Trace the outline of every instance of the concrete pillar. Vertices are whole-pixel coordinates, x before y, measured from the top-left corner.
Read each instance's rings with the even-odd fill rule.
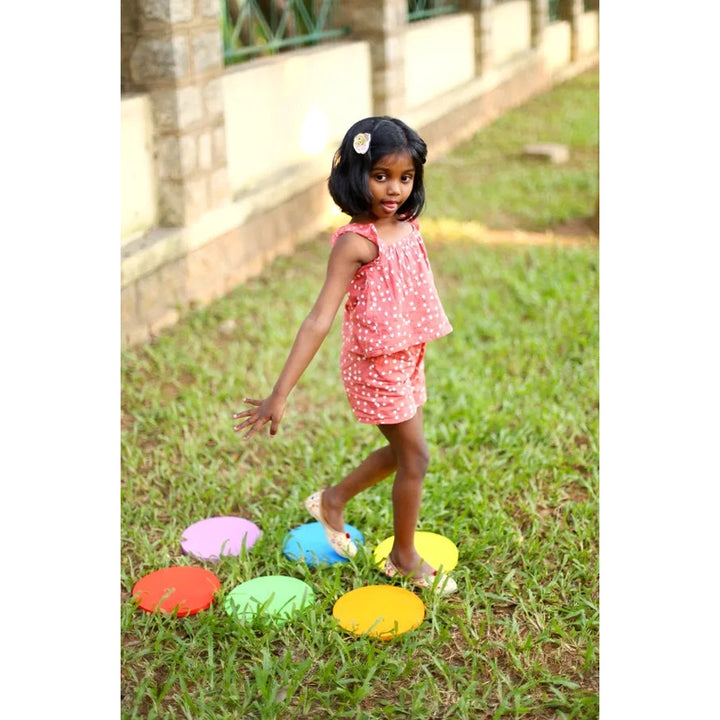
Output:
[[[133,17],[135,37],[124,79],[128,87],[148,93],[151,99],[156,135],[155,142],[159,197],[159,225],[164,226],[179,226],[191,224],[209,210],[230,200],[225,143],[224,104],[221,81],[224,69],[218,0],[122,0],[137,11],[128,15]]]
[[[473,14],[475,47],[475,76],[481,76],[492,68],[493,60],[492,16],[495,0],[461,0],[460,5],[461,11]]]
[[[533,49],[537,49],[541,48],[545,29],[548,23],[548,0],[531,0],[531,45]]]
[[[121,93],[128,93],[136,91],[138,89],[133,82],[132,75],[130,68],[130,60],[138,39],[139,10],[137,6],[137,0],[121,0]]]
[[[580,44],[579,40],[580,26],[580,19],[584,11],[584,5],[583,0],[560,0],[560,14],[562,19],[570,23],[571,37],[571,61],[574,62],[580,58]]]
[[[397,116],[402,114],[406,107],[405,66],[405,44],[408,21],[408,0],[353,0],[353,2],[344,2],[340,4],[341,24],[350,28],[352,37],[369,41],[371,50],[373,106],[375,114]]]

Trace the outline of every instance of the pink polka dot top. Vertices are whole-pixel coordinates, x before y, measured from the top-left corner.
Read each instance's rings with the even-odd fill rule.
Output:
[[[417,220],[413,220],[411,232],[397,243],[387,244],[380,238],[374,225],[353,223],[344,226],[335,231],[331,239],[332,246],[343,233],[353,232],[368,239],[378,246],[378,258],[358,269],[350,285],[344,311],[342,337],[345,350],[367,357],[393,354],[409,347],[445,336],[453,330],[441,304],[434,281],[425,246],[420,234]]]

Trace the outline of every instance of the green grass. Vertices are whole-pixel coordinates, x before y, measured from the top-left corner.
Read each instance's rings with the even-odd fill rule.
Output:
[[[433,162],[431,147],[429,153],[427,217],[478,221],[492,227],[540,230],[574,219],[593,216],[598,190],[599,111],[598,72],[590,72],[533,99],[522,107],[509,113],[480,132],[473,141]],[[523,155],[523,146],[537,142],[560,143],[570,147],[570,159],[566,164],[554,166]]]
[[[279,436],[243,442],[233,434],[231,414],[244,396],[261,396],[269,390],[324,277],[328,236],[319,236],[208,308],[194,311],[156,341],[122,353],[122,717],[127,718],[448,718],[597,718],[598,711],[598,245],[590,241],[570,246],[487,245],[440,235],[426,237],[439,290],[455,332],[428,346],[425,426],[432,455],[418,529],[445,534],[459,545],[458,595],[440,601],[423,593],[427,615],[419,628],[390,641],[351,636],[332,619],[333,602],[353,588],[386,582],[363,554],[343,566],[310,568],[281,554],[286,531],[309,520],[299,504],[310,491],[337,480],[380,443],[378,430],[353,422],[338,375],[339,321],[293,394]],[[536,139],[563,141],[589,158],[597,156],[597,115],[587,110],[596,103],[597,73],[588,73],[496,121],[444,161],[428,167],[428,190],[434,208],[447,208],[437,197],[454,182],[467,207],[457,217],[487,221],[480,209],[488,195],[521,227],[527,220],[500,177],[513,149]],[[134,582],[155,569],[178,564],[201,565],[215,572],[224,586],[211,608],[187,619],[159,616],[136,609],[130,597]],[[238,622],[223,611],[224,596],[240,581],[266,574],[286,574],[309,582],[317,594],[314,606],[283,626]],[[180,533],[195,520],[218,514],[243,516],[257,523],[264,533],[248,554],[205,564],[181,555]],[[346,520],[363,531],[369,551],[392,532],[389,479],[355,499],[346,509]],[[580,182],[552,177],[560,168],[543,169],[558,207],[573,207],[580,218],[595,202],[597,165],[588,160]],[[527,182],[524,204],[535,228],[549,222]],[[481,183],[470,181],[474,161],[484,168]],[[567,97],[584,108],[567,119]],[[458,177],[452,158],[465,162],[466,176]]]

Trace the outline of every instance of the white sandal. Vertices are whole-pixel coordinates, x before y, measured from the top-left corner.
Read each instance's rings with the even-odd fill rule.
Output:
[[[427,575],[423,574],[419,575],[403,575],[394,564],[388,555],[383,568],[383,572],[389,578],[400,577],[405,578],[416,586],[426,589],[431,589],[437,596],[445,596],[456,592],[458,588],[457,584],[451,576],[435,569],[432,574]]]
[[[328,542],[334,551],[342,557],[347,558],[354,557],[357,552],[357,547],[351,539],[350,533],[344,532],[339,532],[333,529],[325,520],[322,514],[321,501],[323,490],[318,490],[307,498],[304,503],[306,509],[312,517],[320,523],[324,530]]]

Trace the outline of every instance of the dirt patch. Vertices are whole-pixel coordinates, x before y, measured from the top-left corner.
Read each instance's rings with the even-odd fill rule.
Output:
[[[447,219],[436,220],[426,219],[423,223],[423,236],[441,242],[470,242],[480,244],[552,245],[580,245],[597,244],[599,239],[597,234],[593,229],[593,218],[585,218],[570,221],[545,232],[535,232],[515,229],[511,230],[492,229],[473,221],[464,222]]]
[[[560,236],[568,236],[583,237],[588,235],[593,236],[597,241],[599,233],[599,213],[593,216],[584,218],[576,218],[568,221],[552,229],[553,234]]]

